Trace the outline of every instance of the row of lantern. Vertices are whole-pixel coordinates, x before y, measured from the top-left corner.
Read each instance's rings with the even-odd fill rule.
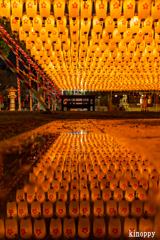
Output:
[[[130,39],[129,37],[132,37],[133,34],[137,34],[141,30],[142,34],[147,34],[151,32],[152,32],[153,27],[153,21],[152,17],[148,17],[145,21],[141,22],[139,18],[135,15],[128,24],[127,20],[123,17],[122,17],[117,21],[117,25],[111,17],[107,17],[105,21],[105,27],[103,30],[103,22],[99,21],[97,17],[94,17],[93,20],[92,36],[93,38],[95,34],[103,34],[106,39],[109,38],[111,33],[113,33],[113,35],[122,34],[127,35],[123,37]],[[45,22],[45,27],[41,27],[44,25],[42,19],[40,15],[38,15],[31,21],[27,15],[23,15],[22,20],[22,26],[24,31],[27,32],[31,31],[31,30],[33,26],[33,30],[37,33],[41,33],[42,29],[45,34],[47,31],[47,35],[55,32],[57,26],[58,33],[61,33],[61,35],[64,35],[68,33],[68,30],[66,30],[67,21],[66,17],[61,18],[56,20],[56,27],[55,26],[55,20],[53,16],[50,16]],[[80,19],[74,20],[70,19],[70,34],[73,39],[77,34],[80,29],[80,36],[81,34],[83,39],[87,38],[89,33],[91,29],[91,19],[87,20],[83,19],[79,20]],[[10,20],[12,32],[14,33],[18,33],[19,32],[20,24],[20,19],[17,19],[12,15]],[[154,23],[154,27],[155,33],[160,33],[160,19],[158,22]],[[81,27],[80,25],[81,22]]]
[[[129,217],[124,218],[124,222],[122,226],[121,219],[118,217],[111,217],[106,225],[105,219],[101,216],[93,218],[93,222],[92,225],[89,218],[85,216],[79,217],[78,222],[78,228],[76,228],[76,223],[73,217],[64,217],[63,224],[59,217],[55,217],[51,218],[49,225],[49,234],[52,239],[55,239],[63,237],[67,239],[72,238],[76,238],[78,237],[82,239],[90,238],[91,235],[95,238],[100,239],[107,238],[109,237],[113,239],[117,239],[121,237],[121,236],[125,237],[138,236],[142,237],[151,236],[152,233],[158,240],[160,236],[159,227],[160,215],[158,212],[153,222],[151,218],[145,217],[140,218],[139,224],[135,218]],[[17,219],[10,218],[5,220],[0,219],[0,227],[1,225],[0,237],[3,238],[7,237],[7,239],[14,239],[15,235],[19,235],[23,239],[29,239],[33,237],[33,234],[36,239],[43,239],[47,236],[46,223],[44,219],[40,218],[34,219],[33,225],[31,219],[26,217],[26,218],[20,220],[19,225]],[[63,205],[61,210],[65,209]],[[91,225],[93,229],[91,231]],[[93,235],[92,235],[92,231],[93,231]]]
[[[160,1],[152,2],[148,0],[139,0],[136,4],[134,0],[125,0],[124,2],[116,0],[111,0],[110,5],[108,5],[108,0],[97,0],[95,4],[96,15],[98,19],[105,19],[107,16],[107,11],[110,10],[110,16],[114,19],[119,19],[122,14],[122,7],[123,9],[123,14],[126,19],[130,19],[134,17],[135,13],[135,9],[137,6],[138,14],[139,19],[145,19],[151,15],[154,20],[159,20],[160,16]],[[79,0],[69,0],[68,11],[69,9],[69,17],[74,19],[80,17],[87,19],[92,17],[92,1],[90,0],[80,2]],[[8,0],[1,1],[0,8],[0,15],[5,19],[9,19],[11,10],[12,8],[12,13],[13,17],[22,18],[23,12],[23,0],[11,0],[11,2]],[[39,13],[42,18],[48,18],[51,13],[51,2],[48,0],[39,0]],[[65,15],[65,10],[66,4],[64,0],[56,0],[53,5],[54,9],[54,18],[63,18]],[[32,19],[36,17],[37,13],[37,1],[31,0],[26,0],[25,2],[26,12],[27,16]],[[79,14],[81,9],[81,15]]]

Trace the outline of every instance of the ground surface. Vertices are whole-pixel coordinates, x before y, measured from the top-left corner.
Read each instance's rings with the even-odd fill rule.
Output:
[[[118,111],[116,112],[60,112],[58,111],[51,114],[36,112],[24,111],[26,112],[19,112],[1,111],[0,114],[0,141],[11,138],[12,137],[17,135],[34,129],[47,123],[58,120],[69,120],[69,121],[73,120],[77,121],[81,119],[97,119],[101,120],[114,119],[112,120],[118,119],[160,119],[160,112],[122,112]],[[150,121],[146,124],[152,124],[152,121]],[[156,122],[156,124],[160,125],[160,121]]]

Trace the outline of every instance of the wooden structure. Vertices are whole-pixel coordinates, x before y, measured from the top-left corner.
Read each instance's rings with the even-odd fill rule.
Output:
[[[62,101],[61,100],[62,111],[64,111],[64,107],[67,107],[67,111],[71,109],[72,108],[79,108],[84,109],[82,108],[87,108],[89,112],[91,109],[89,108],[93,107],[93,111],[95,111],[95,95],[64,95],[60,96],[60,97]],[[66,101],[68,102],[64,102],[64,99],[68,100]]]

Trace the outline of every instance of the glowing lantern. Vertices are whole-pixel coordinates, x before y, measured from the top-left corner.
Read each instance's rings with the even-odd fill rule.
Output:
[[[103,216],[104,212],[104,208],[103,199],[102,201],[99,197],[94,203],[93,212],[95,216]]]
[[[120,18],[121,15],[122,5],[118,0],[111,0],[110,7],[110,16],[114,19],[116,19]]]
[[[54,3],[54,14],[55,18],[61,19],[60,18],[64,17],[65,9],[65,1],[63,0],[56,0]]]
[[[105,21],[105,28],[106,32],[111,33],[115,30],[114,29],[115,24],[113,20],[113,18],[112,18],[109,16],[108,16]]]
[[[62,227],[61,220],[57,217],[55,217],[51,219],[50,226],[50,234],[52,237],[53,238],[57,238],[61,237],[62,233]]]
[[[20,27],[19,34],[19,39],[21,42],[25,42],[26,40],[26,34],[24,30],[23,31],[23,27]]]
[[[51,218],[53,215],[53,206],[51,201],[47,200],[43,203],[43,216],[46,218]]]
[[[135,51],[136,45],[136,43],[133,39],[128,45],[128,51],[133,52]]]
[[[131,217],[127,217],[126,219],[125,217],[124,226],[124,234],[128,239],[129,235],[129,231],[132,232],[137,231],[137,222],[135,218]]]
[[[54,43],[56,43],[58,40],[58,32],[57,28],[54,28],[50,36],[51,41]]]
[[[32,234],[32,223],[30,218],[23,218],[25,219],[21,219],[20,222],[20,234],[21,238],[26,239],[27,239],[31,238]]]
[[[145,217],[140,218],[139,225],[139,230],[140,232],[144,231],[142,232],[147,232],[148,230],[149,229],[152,233],[153,227],[153,223],[150,218],[149,218],[145,216]]]
[[[151,44],[153,40],[154,32],[153,30],[149,32],[147,33],[149,34],[145,35],[145,41],[147,44]]]
[[[36,1],[32,0],[27,0],[26,3],[26,12],[28,16],[32,21],[35,16],[36,18],[37,10],[37,1],[35,0]]]
[[[77,18],[75,19],[76,18],[71,19],[73,18],[70,18],[70,30],[71,32],[75,32],[79,30],[79,19]]]
[[[121,36],[118,30],[119,29],[115,29],[113,32],[113,41],[116,43],[120,42],[121,38]]]
[[[136,217],[140,217],[142,214],[143,201],[142,203],[139,199],[139,198],[136,197],[133,201],[132,204],[131,211],[132,215]]]
[[[43,45],[42,46],[42,42],[40,38],[37,38],[35,42],[35,46],[37,50],[41,50]]]
[[[4,0],[6,1],[1,0],[0,3],[0,16],[5,20],[10,18],[10,1],[8,0]]]
[[[89,33],[91,24],[91,19],[90,18],[86,19],[83,19],[82,17],[81,22],[81,31],[86,34]]]
[[[36,16],[33,20],[33,29],[36,33],[40,31],[42,27],[42,19],[40,15],[36,15]]]
[[[46,32],[47,30],[50,35],[53,31],[54,29],[55,18],[54,20],[54,18],[51,14],[46,20],[45,24]]]
[[[93,28],[94,32],[98,33],[97,34],[102,32],[102,22],[97,18],[99,17],[94,17],[93,20]]]
[[[33,46],[33,45],[29,37],[27,37],[26,40],[26,48],[27,50],[31,50]]]
[[[25,32],[27,32],[31,31],[32,25],[28,16],[27,15],[23,15],[22,20],[22,25]]]
[[[70,39],[68,37],[67,41],[63,44],[63,48],[66,52],[67,51],[70,49]]]
[[[19,218],[23,218],[27,216],[28,216],[28,205],[26,201],[22,200],[18,203],[18,216]]]
[[[45,200],[45,193],[43,189],[41,188],[40,187],[37,191],[36,196],[36,200],[37,198],[38,202],[43,203]]]
[[[144,34],[148,34],[146,33],[151,32],[152,28],[153,20],[152,22],[152,17],[148,17],[143,23],[143,28],[142,29]]]
[[[37,34],[36,33],[33,29],[33,27],[29,33],[29,37],[31,41],[31,42],[35,42],[37,38]]]
[[[50,50],[52,46],[52,44],[50,38],[48,38],[45,43],[45,48],[46,50]]]
[[[125,18],[124,17],[120,17],[118,20],[118,32],[120,33],[124,33],[127,29],[127,22]]]
[[[92,12],[92,1],[90,0],[86,0],[88,1],[82,1],[81,6],[81,17],[86,19],[87,18],[91,18]]]
[[[109,236],[112,238],[119,238],[121,235],[121,223],[120,219],[115,216],[113,218],[112,216],[109,220],[108,229]]]
[[[13,0],[11,1],[12,11],[12,16],[18,20],[19,19],[22,17],[22,9],[23,5],[22,0],[16,1],[18,0]]]
[[[83,216],[79,218],[78,225],[78,234],[80,238],[88,238],[90,233],[90,222],[89,218],[85,217],[87,216]]]
[[[66,215],[66,206],[64,200],[63,202],[61,198],[60,201],[59,199],[56,203],[56,215],[61,218],[65,217]]]
[[[78,17],[79,17],[79,0],[70,0],[69,3],[69,16],[70,18],[74,18],[74,19]]]
[[[40,39],[43,43],[47,41],[48,33],[45,28],[41,28],[40,33]]]
[[[65,31],[66,27],[66,17],[65,16],[63,17],[59,20],[57,20],[57,29],[60,33],[61,34]]]
[[[119,203],[118,212],[121,217],[127,217],[129,213],[129,206],[128,202],[124,199],[122,199]]]
[[[80,30],[80,40],[83,44],[84,43],[88,41],[88,33],[84,34],[86,33],[82,32],[82,30]]]
[[[96,16],[101,20],[106,18],[107,8],[107,1],[105,0],[101,1],[99,0],[95,2],[97,3],[95,5],[96,11]]]
[[[31,215],[33,218],[37,218],[37,217],[41,216],[41,207],[40,203],[36,200],[38,199],[34,199],[34,200],[31,204]]]
[[[43,239],[46,235],[46,229],[45,220],[41,218],[37,218],[39,219],[35,219],[34,222],[34,234],[36,239]]]
[[[138,16],[134,16],[131,20],[130,23],[130,27],[132,34],[137,34],[139,30],[140,26],[140,18],[139,20]]]
[[[40,0],[39,5],[40,13],[41,17],[45,19],[50,16],[50,12],[51,4],[49,0],[45,0],[44,2],[44,0]]]
[[[16,202],[14,201],[10,201],[12,202],[8,202],[7,205],[7,217],[13,216],[11,217],[15,218],[17,215],[17,209]]]
[[[6,229],[5,234],[5,236],[9,239],[13,239],[16,237],[14,236],[18,234],[18,226],[17,219],[13,219],[12,217],[10,218],[8,218],[5,222],[5,231]]]
[[[20,20],[16,20],[15,17],[11,16],[10,22],[11,24],[11,29],[13,33],[14,34],[18,34],[20,29]]]
[[[150,1],[146,0],[140,0],[138,6],[138,17],[143,20],[144,19],[146,19],[149,15],[150,17],[151,5]]]
[[[75,222],[73,218],[67,217],[69,218],[65,218],[64,220],[63,227],[63,233],[64,237],[68,239],[69,238],[72,236],[74,239],[76,232]]]
[[[16,194],[16,202],[18,203],[23,199],[25,199],[24,189],[23,188],[21,189],[17,189]]]
[[[102,36],[104,44],[105,43],[109,43],[110,40],[108,32],[104,29],[103,32]]]
[[[128,20],[130,20],[133,16],[134,18],[135,6],[135,1],[133,0],[125,0],[124,3],[124,17]]]

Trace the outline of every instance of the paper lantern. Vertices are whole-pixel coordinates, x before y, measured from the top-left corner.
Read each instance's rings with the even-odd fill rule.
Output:
[[[51,219],[50,226],[50,234],[52,237],[53,238],[57,238],[61,237],[62,233],[62,227],[61,220],[57,217],[55,217]]]
[[[152,28],[153,20],[152,22],[152,17],[148,16],[150,17],[146,18],[144,22],[143,21],[143,26],[142,30],[144,34],[148,34],[146,33],[151,32]]]
[[[88,238],[90,233],[90,223],[89,218],[85,217],[83,217],[83,216],[79,218],[78,225],[78,234],[80,238]]]
[[[51,201],[47,200],[43,203],[43,216],[46,218],[51,218],[53,215],[53,206]]]
[[[115,217],[111,217],[109,220],[108,229],[108,233],[111,238],[119,238],[121,235],[121,222],[119,218]]]
[[[149,34],[145,35],[145,41],[147,44],[151,44],[153,40],[154,32],[153,30],[149,32],[147,33]]]
[[[125,0],[124,3],[123,8],[124,6],[124,17],[128,20],[130,20],[133,16],[134,18],[135,6],[135,1],[133,0]]]
[[[86,0],[88,1],[83,2],[85,1],[82,2],[81,7],[81,17],[87,19],[87,18],[91,18],[92,12],[92,1],[90,0]]]
[[[36,17],[34,17],[33,22],[33,29],[36,33],[40,31],[42,27],[42,19],[40,15],[36,15]]]
[[[56,203],[56,215],[60,218],[62,218],[66,216],[66,206],[64,200],[63,202],[61,198],[60,201],[59,199]]]
[[[18,34],[20,29],[20,20],[16,20],[14,16],[11,16],[10,22],[11,26],[11,31],[12,29],[13,34]]]
[[[50,36],[51,41],[54,43],[56,43],[58,40],[58,32],[57,28],[54,28]]]
[[[43,239],[46,235],[46,229],[45,220],[41,218],[37,218],[39,219],[35,219],[34,222],[34,228],[33,226],[34,230],[33,231],[36,239]]]
[[[132,34],[137,34],[139,30],[140,26],[140,18],[139,20],[138,16],[134,16],[131,20],[130,23],[130,27]]]
[[[138,6],[138,17],[142,20],[143,20],[150,16],[151,6],[151,5],[150,1],[146,0],[140,0]]]
[[[40,38],[37,38],[35,42],[35,46],[37,50],[41,50],[43,45],[42,46],[42,42]]]
[[[69,11],[69,16],[70,18],[74,18],[74,19],[79,17],[79,0],[70,0],[69,3],[69,7],[68,5]]]
[[[125,16],[124,18],[123,16],[119,18],[118,21],[118,32],[120,33],[124,33],[127,29],[127,22],[125,18]]]
[[[111,0],[110,7],[110,14],[111,18],[116,19],[120,18],[121,15],[122,5],[118,0]]]
[[[119,29],[115,29],[113,32],[113,41],[116,43],[120,42],[121,38],[121,36],[118,30]]]
[[[21,18],[22,16],[22,10],[23,4],[22,0],[17,1],[19,0],[13,0],[11,1],[12,11],[12,16],[17,20]]]
[[[25,42],[26,40],[26,34],[24,30],[23,31],[23,27],[20,27],[19,34],[19,38],[20,42]]]
[[[103,199],[102,201],[99,197],[94,203],[93,212],[95,216],[103,216],[104,214],[104,208]]]
[[[102,23],[98,18],[96,15],[93,19],[93,31],[98,34],[100,34],[102,31]]]
[[[68,19],[70,20],[70,31],[73,32],[79,31],[79,19],[78,18],[74,19],[76,18],[71,19],[73,18]]]
[[[17,236],[18,234],[18,226],[17,219],[11,218],[10,218],[6,220],[5,223],[5,236],[9,239],[14,239],[16,234]]]
[[[131,232],[135,232],[133,231],[137,232],[137,223],[136,219],[130,216],[130,217],[125,218],[124,225],[124,235],[127,237],[129,237],[129,230]]]
[[[135,198],[132,203],[131,212],[134,217],[138,217],[142,216],[142,211],[143,203],[138,199],[140,198]]]
[[[49,0],[45,0],[44,2],[44,0],[40,0],[39,5],[40,13],[41,17],[45,19],[49,17],[50,16],[50,12],[51,4]]]
[[[89,33],[91,24],[91,19],[90,18],[86,19],[83,19],[82,17],[81,22],[81,29],[82,33],[87,34]]]
[[[11,217],[15,218],[17,215],[17,209],[16,202],[14,201],[10,201],[12,202],[8,202],[7,205],[7,217],[13,216]]]
[[[9,0],[4,0],[6,1],[1,0],[0,3],[0,16],[5,20],[10,18],[10,9],[11,5]]]
[[[106,16],[105,25],[105,29],[107,33],[112,33],[114,30],[115,22],[114,24],[113,17],[112,19],[109,15],[107,18]]]
[[[63,0],[56,0],[54,3],[54,14],[55,18],[58,18],[60,20],[63,16],[64,18],[65,8],[65,1]]]
[[[19,202],[18,203],[18,216],[19,218],[23,218],[27,216],[28,216],[28,205],[26,201],[22,200]]]
[[[101,20],[106,18],[107,8],[107,1],[105,0],[101,1],[99,0],[95,2],[97,3],[95,5],[96,11],[96,16],[99,17],[97,18]]]
[[[54,45],[54,50],[57,51],[55,50],[60,51],[61,49],[61,42],[59,38],[56,43]],[[60,171],[59,176],[61,173]],[[58,172],[57,173],[58,175]]]
[[[50,35],[54,30],[54,26],[55,20],[53,16],[51,15],[46,19],[45,26],[46,32],[47,30]]]
[[[65,16],[63,17],[59,20],[57,20],[57,29],[60,33],[61,34],[65,31],[66,27],[66,17]]]
[[[73,218],[67,217],[69,218],[65,218],[64,220],[63,229],[63,234],[66,239],[67,237],[67,239],[72,237],[73,238],[74,238],[76,233],[76,229],[75,222]]]
[[[30,218],[23,218],[25,219],[21,219],[20,222],[20,234],[21,238],[26,239],[27,239],[31,238],[32,234],[32,223]]]
[[[27,37],[26,40],[26,48],[27,50],[31,50],[33,46],[33,45],[29,37]]]
[[[46,42],[48,37],[48,33],[44,27],[42,29],[41,27],[40,34],[40,39],[43,43]]]
[[[37,38],[37,34],[33,29],[33,27],[29,33],[29,37],[31,41],[31,42],[35,42]]]
[[[44,188],[38,188],[36,195],[36,199],[37,199],[39,203],[43,203],[45,200],[45,193],[43,189]]]
[[[28,17],[29,17],[32,21],[35,16],[36,18],[37,10],[37,1],[35,0],[36,1],[32,0],[27,0],[26,3],[26,12]]]
[[[143,216],[141,219],[140,217],[139,226],[139,230],[140,232],[144,232],[148,231],[148,228],[152,233],[153,227],[153,223],[150,218],[146,217],[144,218]]]
[[[40,216],[41,216],[41,206],[39,202],[38,202],[36,198],[31,204],[31,214],[32,218],[36,218]]]

